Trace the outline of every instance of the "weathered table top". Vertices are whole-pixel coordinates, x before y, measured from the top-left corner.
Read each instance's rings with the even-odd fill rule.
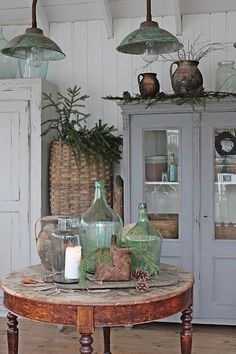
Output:
[[[192,274],[174,266],[163,264],[161,267],[161,273],[158,281],[150,287],[150,291],[143,293],[138,293],[135,288],[105,289],[81,290],[75,285],[61,286],[58,284],[43,283],[42,280],[46,272],[41,265],[33,266],[25,268],[20,271],[11,273],[2,280],[1,284],[4,294],[4,304],[7,309],[13,313],[29,318],[53,323],[72,324],[76,324],[78,321],[77,311],[83,309],[88,308],[92,309],[93,315],[93,321],[95,325],[116,325],[128,323],[140,323],[150,321],[171,315],[192,306],[192,297],[193,279]],[[36,284],[23,284],[28,279],[34,280]]]

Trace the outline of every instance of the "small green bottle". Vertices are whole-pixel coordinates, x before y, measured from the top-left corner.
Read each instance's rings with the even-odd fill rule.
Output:
[[[160,260],[162,244],[162,237],[160,232],[149,222],[147,214],[147,207],[146,203],[140,203],[138,209],[138,221],[134,227],[127,233],[126,238],[126,246],[131,249],[132,259],[132,269],[140,268],[144,270],[149,272],[150,275],[158,275],[160,268]]]
[[[103,182],[99,181],[95,181],[95,195],[93,203],[89,209],[82,215],[81,220],[81,227],[85,230],[86,244],[86,248],[85,255],[99,248],[110,248],[111,244],[111,238],[114,233],[116,236],[117,242],[117,246],[120,246],[121,242],[121,233],[123,225],[122,220],[118,214],[108,205],[105,197],[104,186]]]
[[[178,177],[177,176],[177,165],[174,157],[174,153],[170,153],[170,157],[168,163],[168,178],[170,182],[176,182]]]

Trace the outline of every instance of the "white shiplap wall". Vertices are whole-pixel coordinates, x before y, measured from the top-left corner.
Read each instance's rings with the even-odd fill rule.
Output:
[[[53,23],[50,27],[50,37],[58,43],[66,54],[66,59],[58,62],[50,62],[47,79],[57,84],[59,90],[63,91],[68,87],[76,84],[82,87],[82,91],[90,96],[86,108],[91,115],[90,126],[100,118],[118,127],[119,131],[122,131],[121,114],[115,103],[101,99],[102,96],[113,95],[111,96],[122,95],[123,90],[132,93],[138,93],[137,75],[144,70],[143,65],[145,64],[139,56],[134,56],[118,53],[116,48],[122,39],[133,30],[138,28],[144,18],[137,18],[133,19],[114,19],[114,39],[107,39],[104,25],[102,20],[85,21],[70,23]],[[233,42],[236,41],[236,12],[212,13],[213,14],[183,15],[183,33],[181,39],[185,42],[192,41],[200,32],[204,33],[202,41],[232,42],[227,52],[214,52],[200,62],[199,67],[203,75],[205,89],[214,90],[215,82],[215,72],[218,62],[227,58],[236,61],[236,50],[233,46]],[[170,62],[152,63],[152,71],[156,73],[161,85],[161,89],[166,92],[171,92],[171,85],[169,75]],[[175,34],[175,19],[171,16],[167,16],[156,19],[161,27]],[[24,30],[25,26],[9,26],[4,29],[5,38],[10,38]]]

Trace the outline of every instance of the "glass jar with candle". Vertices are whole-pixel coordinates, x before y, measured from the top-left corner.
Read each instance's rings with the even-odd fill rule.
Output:
[[[58,229],[53,232],[51,238],[52,265],[53,273],[53,280],[58,283],[75,283],[79,282],[79,267],[82,255],[82,248],[80,239],[83,236],[80,229],[68,229]]]
[[[139,203],[138,221],[132,229],[127,233],[126,238],[126,246],[131,249],[131,253],[132,269],[140,268],[150,273],[150,275],[158,275],[160,266],[160,259],[162,243],[162,238],[161,234],[149,221],[147,215],[147,208],[146,203]]]
[[[61,230],[70,229],[75,229],[75,230],[79,229],[80,241],[82,247],[85,247],[84,243],[85,241],[85,237],[83,237],[83,231],[80,227],[80,217],[62,216],[57,216],[44,216],[39,219],[35,222],[35,230],[36,246],[38,254],[43,265],[48,271],[52,271],[52,266],[51,243],[51,236],[54,231],[58,229],[63,229]],[[39,223],[41,223],[41,231],[39,228]]]

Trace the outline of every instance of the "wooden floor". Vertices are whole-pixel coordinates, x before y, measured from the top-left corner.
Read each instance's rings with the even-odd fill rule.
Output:
[[[112,328],[111,336],[112,344],[112,354],[180,354],[179,335],[179,325],[175,324],[168,324],[152,323],[154,324],[136,326],[132,328]],[[80,346],[75,327],[66,326],[63,332],[59,332],[57,326],[25,320],[19,320],[20,339],[19,354],[79,354],[79,350]],[[236,327],[193,325],[193,349],[192,354],[236,354]],[[0,317],[0,354],[7,354],[6,337],[6,320]],[[93,346],[94,350],[94,354],[103,354],[103,343],[102,330],[97,328],[94,335],[94,341]]]

